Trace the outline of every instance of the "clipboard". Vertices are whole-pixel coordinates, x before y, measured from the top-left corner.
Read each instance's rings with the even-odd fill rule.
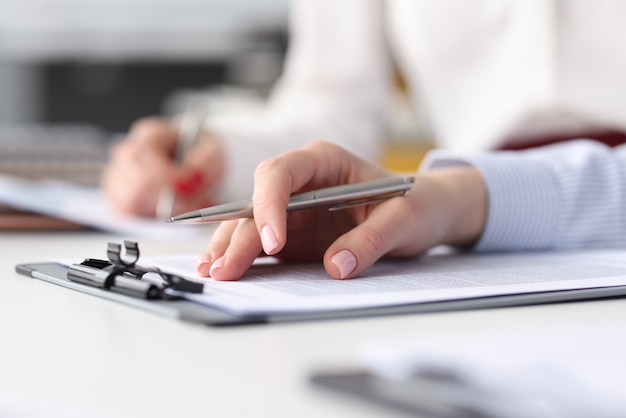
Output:
[[[626,295],[626,286],[614,286],[584,289],[576,289],[495,296],[479,297],[434,302],[402,304],[380,307],[320,311],[301,313],[274,313],[247,315],[236,315],[225,310],[191,301],[180,297],[150,298],[133,296],[134,281],[138,284],[141,278],[132,276],[129,282],[132,291],[113,291],[105,286],[95,286],[87,284],[91,280],[70,280],[72,268],[83,269],[81,265],[68,266],[55,262],[34,262],[18,264],[15,268],[16,272],[22,275],[54,284],[70,289],[180,320],[212,326],[224,326],[262,324],[317,320],[362,318],[377,316],[400,315],[520,306],[622,297]],[[106,281],[110,274],[115,274],[122,270],[135,268],[139,255],[137,243],[125,242],[126,254],[122,258],[119,245],[110,243],[107,252],[110,261],[97,261],[109,265],[108,272],[98,273],[98,280]],[[113,270],[116,265],[118,270]]]

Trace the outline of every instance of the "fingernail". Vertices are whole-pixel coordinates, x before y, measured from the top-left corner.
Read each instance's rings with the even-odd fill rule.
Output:
[[[273,230],[269,225],[265,225],[261,231],[261,240],[263,248],[266,254],[271,255],[278,246],[278,242],[275,234]]]
[[[349,275],[355,268],[357,264],[357,260],[353,253],[348,250],[341,250],[331,257],[331,261],[338,269],[340,273],[340,278],[343,279],[349,276]]]
[[[197,273],[204,277],[208,277],[210,274],[210,270],[212,258],[212,254],[209,252],[199,254],[195,261],[196,269]]]
[[[225,266],[226,256],[223,256],[214,261],[210,268],[210,276],[214,278],[215,271]]]
[[[201,188],[204,183],[204,175],[200,170],[195,170],[186,176],[176,180],[174,183],[174,187],[177,193],[184,196],[188,196],[194,194]]]
[[[205,177],[203,172],[199,170],[193,170],[188,179],[189,183],[190,183],[196,186],[200,186],[204,183]]]
[[[174,188],[177,194],[178,194],[182,196],[188,196],[192,194],[196,191],[196,187],[184,180],[178,180],[174,182]]]

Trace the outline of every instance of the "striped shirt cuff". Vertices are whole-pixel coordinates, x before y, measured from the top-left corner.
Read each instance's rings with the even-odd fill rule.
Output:
[[[474,248],[475,251],[504,251],[542,249],[549,248],[553,245],[558,223],[559,204],[557,182],[550,167],[541,161],[534,161],[521,157],[518,153],[498,153],[497,157],[489,153],[459,158],[452,156],[444,151],[434,151],[428,155],[420,170],[426,170],[457,166],[473,166],[483,175],[488,192],[488,214],[486,226],[482,236]]]

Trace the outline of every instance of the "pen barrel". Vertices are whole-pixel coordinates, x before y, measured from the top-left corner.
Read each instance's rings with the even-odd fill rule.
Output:
[[[328,206],[334,206],[333,210],[371,203],[376,201],[406,194],[414,182],[414,176],[392,177],[357,183],[342,185],[295,194],[291,196],[286,210],[291,211]],[[170,218],[170,222],[188,221],[203,222],[218,222],[232,219],[253,217],[253,205],[252,200],[242,200],[221,205],[205,208],[182,214]]]
[[[380,199],[403,195],[408,191],[414,182],[414,177],[391,177],[364,182],[341,185],[292,195],[289,202],[288,211],[333,205],[346,206],[350,206],[350,202],[358,202],[358,204],[366,204]]]
[[[242,200],[221,205],[217,207],[212,207],[198,210],[194,212],[203,220],[206,221],[216,222],[240,218],[251,218],[253,215],[253,208],[251,200]],[[185,220],[184,216],[178,216],[181,220]]]

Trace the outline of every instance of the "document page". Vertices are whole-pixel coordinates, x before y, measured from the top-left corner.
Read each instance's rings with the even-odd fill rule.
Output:
[[[176,234],[172,233],[172,226],[162,221],[153,220],[122,215],[113,209],[98,188],[79,185],[53,180],[31,180],[0,174],[0,203],[18,209],[55,217],[106,231],[137,237],[145,237],[161,239],[184,239],[206,235],[206,230],[196,225],[182,225],[176,229]]]
[[[501,295],[508,295],[626,285],[626,251],[571,251],[563,252],[478,254],[458,253],[436,253],[421,258],[381,260],[357,278],[336,281],[328,276],[321,263],[280,263],[271,258],[259,258],[241,280],[230,282],[219,282],[197,276],[194,265],[195,255],[175,255],[143,258],[142,262],[191,279],[202,280],[205,284],[205,292],[199,295],[185,294],[188,299],[239,314],[300,313],[339,310],[455,300]]]

